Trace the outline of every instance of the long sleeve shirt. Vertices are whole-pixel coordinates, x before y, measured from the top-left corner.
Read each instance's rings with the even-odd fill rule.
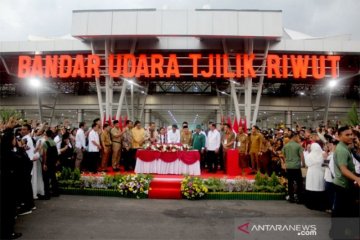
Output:
[[[212,151],[218,150],[220,146],[221,142],[221,137],[219,131],[215,129],[216,130],[210,130],[208,133],[207,140],[206,144],[207,150]]]
[[[30,134],[27,135],[22,138],[22,139],[26,141],[27,148],[26,152],[29,158],[29,159],[33,161],[35,156],[35,147],[32,139],[30,135]]]
[[[206,143],[205,137],[206,136],[200,133],[195,133],[194,135],[193,133],[192,144],[193,149],[202,150],[205,146],[205,141]]]
[[[172,130],[167,133],[168,139],[168,143],[172,143],[172,144],[176,143],[180,143],[180,131],[177,129],[175,132],[175,134]]]
[[[132,146],[134,148],[141,148],[143,143],[144,143],[145,139],[145,132],[144,128],[141,128],[139,129],[135,127],[130,131],[132,131],[132,135],[133,139]]]
[[[89,147],[88,151],[91,152],[99,152],[99,150],[98,146],[93,143],[93,141],[99,145],[100,145],[100,140],[99,135],[96,131],[92,130],[91,130],[89,134]]]
[[[79,128],[77,131],[75,139],[75,147],[79,149],[84,148],[85,150],[86,146],[86,139],[84,131],[82,128]]]

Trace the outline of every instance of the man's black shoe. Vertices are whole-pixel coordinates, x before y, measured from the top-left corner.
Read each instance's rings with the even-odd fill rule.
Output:
[[[41,200],[50,200],[50,197],[45,195],[38,195],[38,199]]]
[[[293,199],[289,199],[288,202],[290,203],[294,203],[297,202]]]
[[[10,236],[10,239],[16,239],[21,237],[22,235],[22,233],[14,233],[16,232],[12,233]]]

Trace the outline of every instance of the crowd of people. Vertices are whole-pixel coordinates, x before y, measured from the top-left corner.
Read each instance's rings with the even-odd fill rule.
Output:
[[[352,128],[346,127],[330,128],[320,127],[314,130],[298,126],[294,129],[285,128],[279,129],[262,130],[257,126],[252,126],[249,133],[241,125],[237,130],[225,123],[220,126],[212,122],[205,128],[198,124],[193,132],[186,121],[180,130],[176,124],[169,127],[158,127],[152,121],[145,130],[140,121],[126,120],[124,127],[118,120],[102,123],[100,119],[94,119],[89,128],[85,122],[80,122],[76,128],[66,121],[62,125],[54,126],[33,122],[19,125],[16,119],[10,119],[8,123],[1,126],[1,186],[2,196],[1,209],[2,238],[15,238],[19,236],[13,229],[15,217],[30,213],[36,209],[34,200],[48,200],[59,195],[58,185],[55,173],[63,167],[79,169],[83,172],[114,171],[132,171],[135,167],[137,150],[151,144],[185,144],[200,152],[202,171],[213,173],[226,170],[226,161],[228,149],[237,149],[239,153],[239,166],[244,173],[254,174],[259,172],[270,175],[274,172],[278,175],[288,177],[288,202],[304,203],[308,208],[331,212],[334,217],[349,217],[359,213],[358,202],[360,179],[360,130],[358,126]],[[302,179],[306,176],[305,187]]]

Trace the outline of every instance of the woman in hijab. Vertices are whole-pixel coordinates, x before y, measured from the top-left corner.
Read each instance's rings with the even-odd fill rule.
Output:
[[[305,163],[308,168],[306,178],[306,200],[305,205],[310,209],[317,210],[321,210],[321,211],[325,210],[326,205],[325,202],[325,188],[324,173],[324,169],[322,166],[324,159],[323,151],[318,143],[311,143],[310,153],[305,157]]]

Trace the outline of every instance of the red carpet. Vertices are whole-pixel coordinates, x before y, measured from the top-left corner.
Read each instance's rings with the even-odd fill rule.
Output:
[[[202,170],[200,177],[205,179],[210,178],[228,178],[226,179],[244,178],[250,180],[254,180],[255,176],[255,174],[251,174],[251,173],[250,169],[245,169],[244,174],[234,176],[230,175],[228,175],[223,171],[219,171],[216,173],[208,173],[207,170]],[[133,171],[128,171],[126,172],[122,170],[117,172],[113,171],[111,166],[109,167],[107,172],[100,172],[93,174],[92,174],[86,172],[81,174],[87,176],[85,175],[100,176],[106,174],[106,175],[125,174],[132,174],[135,172]],[[180,182],[184,177],[184,175],[164,174],[151,174],[154,176],[154,180],[159,179],[178,179]]]
[[[149,197],[151,199],[181,199],[181,179],[177,178],[154,178],[151,182],[150,184]]]
[[[153,174],[153,179],[150,184],[149,197],[151,199],[182,199],[181,192],[181,182],[185,175],[175,175]],[[205,179],[212,178],[220,178],[233,179],[241,177],[241,178],[245,178],[249,180],[254,180],[255,174],[250,174],[250,169],[245,169],[244,174],[236,176],[232,176],[228,175],[222,171],[218,171],[217,173],[209,173],[204,169],[200,177]],[[123,174],[131,174],[135,172],[131,171],[126,172],[124,171],[114,172],[110,166],[107,172],[99,172],[95,174],[90,174],[93,176],[103,176],[104,174],[108,175]],[[81,175],[91,175],[88,173],[84,173]]]

